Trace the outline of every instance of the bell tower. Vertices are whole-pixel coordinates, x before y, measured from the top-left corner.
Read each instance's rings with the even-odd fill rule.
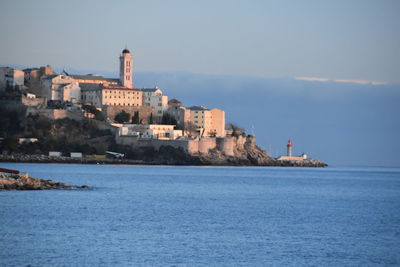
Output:
[[[133,58],[130,52],[127,48],[125,48],[120,56],[120,82],[122,86],[129,88],[134,88],[134,85],[132,80],[133,62]]]

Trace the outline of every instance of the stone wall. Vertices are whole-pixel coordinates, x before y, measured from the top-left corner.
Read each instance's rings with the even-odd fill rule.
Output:
[[[200,154],[205,155],[209,154],[210,150],[215,149],[220,151],[227,156],[235,156],[235,151],[237,155],[239,150],[244,150],[244,144],[246,141],[246,137],[238,138],[234,137],[216,138],[203,138],[199,140],[169,140],[147,139],[138,139],[137,137],[127,136],[120,136],[116,135],[116,142],[121,145],[139,147],[153,147],[157,152],[161,146],[171,146],[175,148],[181,148],[189,154],[194,155]]]
[[[210,149],[213,149],[217,147],[216,140],[216,138],[203,138],[196,142],[198,142],[198,153],[204,154],[208,154]]]
[[[107,118],[108,117],[110,120],[114,121],[115,115],[119,113],[123,110],[131,115],[131,118],[137,110],[139,113],[139,119],[142,120],[143,125],[148,123],[148,118],[152,112],[154,117],[155,113],[154,115],[154,110],[152,107],[148,107],[140,106],[142,107],[126,106],[103,106],[103,112]]]

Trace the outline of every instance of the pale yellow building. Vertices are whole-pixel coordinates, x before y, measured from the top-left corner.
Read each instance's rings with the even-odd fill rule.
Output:
[[[189,117],[189,121],[193,123],[197,128],[199,136],[208,136],[225,137],[225,113],[223,110],[215,108],[210,110],[203,106],[193,106],[188,108],[190,116]]]
[[[140,90],[129,88],[117,86],[106,86],[108,87],[103,86],[101,91],[102,95],[101,96],[102,102],[101,100],[102,105],[113,106],[131,106],[138,107],[142,106],[142,97],[143,92]]]

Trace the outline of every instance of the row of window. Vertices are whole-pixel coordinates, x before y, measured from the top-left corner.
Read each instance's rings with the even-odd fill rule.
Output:
[[[117,96],[111,97],[113,96],[108,97],[111,99],[112,98],[117,98]],[[127,99],[131,99],[128,95]],[[103,97],[106,99],[107,99],[107,96]],[[121,98],[121,96],[118,96],[118,98]],[[125,98],[125,96],[122,96],[122,98]],[[138,99],[139,99],[139,97],[135,98]],[[134,99],[134,97],[131,98]]]
[[[107,103],[107,105],[112,105],[117,106],[121,105],[122,106],[135,106],[139,107],[139,104],[124,103],[120,104],[121,103]]]
[[[139,91],[131,91],[123,90],[125,91],[119,90],[107,90],[103,91],[107,94],[108,93],[112,94],[111,93],[117,94],[116,93],[118,92],[119,94],[123,93],[134,94],[139,94]]]

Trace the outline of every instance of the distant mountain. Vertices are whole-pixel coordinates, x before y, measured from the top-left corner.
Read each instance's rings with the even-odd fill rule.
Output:
[[[306,81],[291,79],[277,79],[234,76],[206,75],[182,72],[166,73],[156,73],[144,72],[135,74],[135,82],[138,87],[152,87],[156,85],[163,89],[170,98],[177,98],[188,106],[201,104],[210,107],[218,107],[226,111],[227,121],[236,123],[246,128],[248,133],[256,133],[258,144],[269,151],[274,156],[285,154],[285,146],[288,139],[292,139],[294,143],[294,154],[305,152],[312,156],[331,164],[356,165],[400,166],[400,158],[398,154],[400,150],[400,84],[378,85],[328,82]]]
[[[262,78],[245,76],[209,75],[184,72],[134,72],[134,83],[138,88],[159,86],[171,98],[177,98],[187,106],[200,105],[225,109],[227,122],[233,122],[247,129],[248,133],[255,133],[259,145],[270,152],[274,156],[284,154],[287,140],[292,138],[294,154],[305,152],[310,156],[323,160],[329,164],[352,165],[400,166],[400,158],[398,154],[400,150],[400,84],[378,85],[297,80],[289,78],[283,79]],[[68,72],[80,74],[95,73],[108,77],[118,77],[118,72],[86,71],[67,69]],[[55,68],[58,73],[63,69]]]

